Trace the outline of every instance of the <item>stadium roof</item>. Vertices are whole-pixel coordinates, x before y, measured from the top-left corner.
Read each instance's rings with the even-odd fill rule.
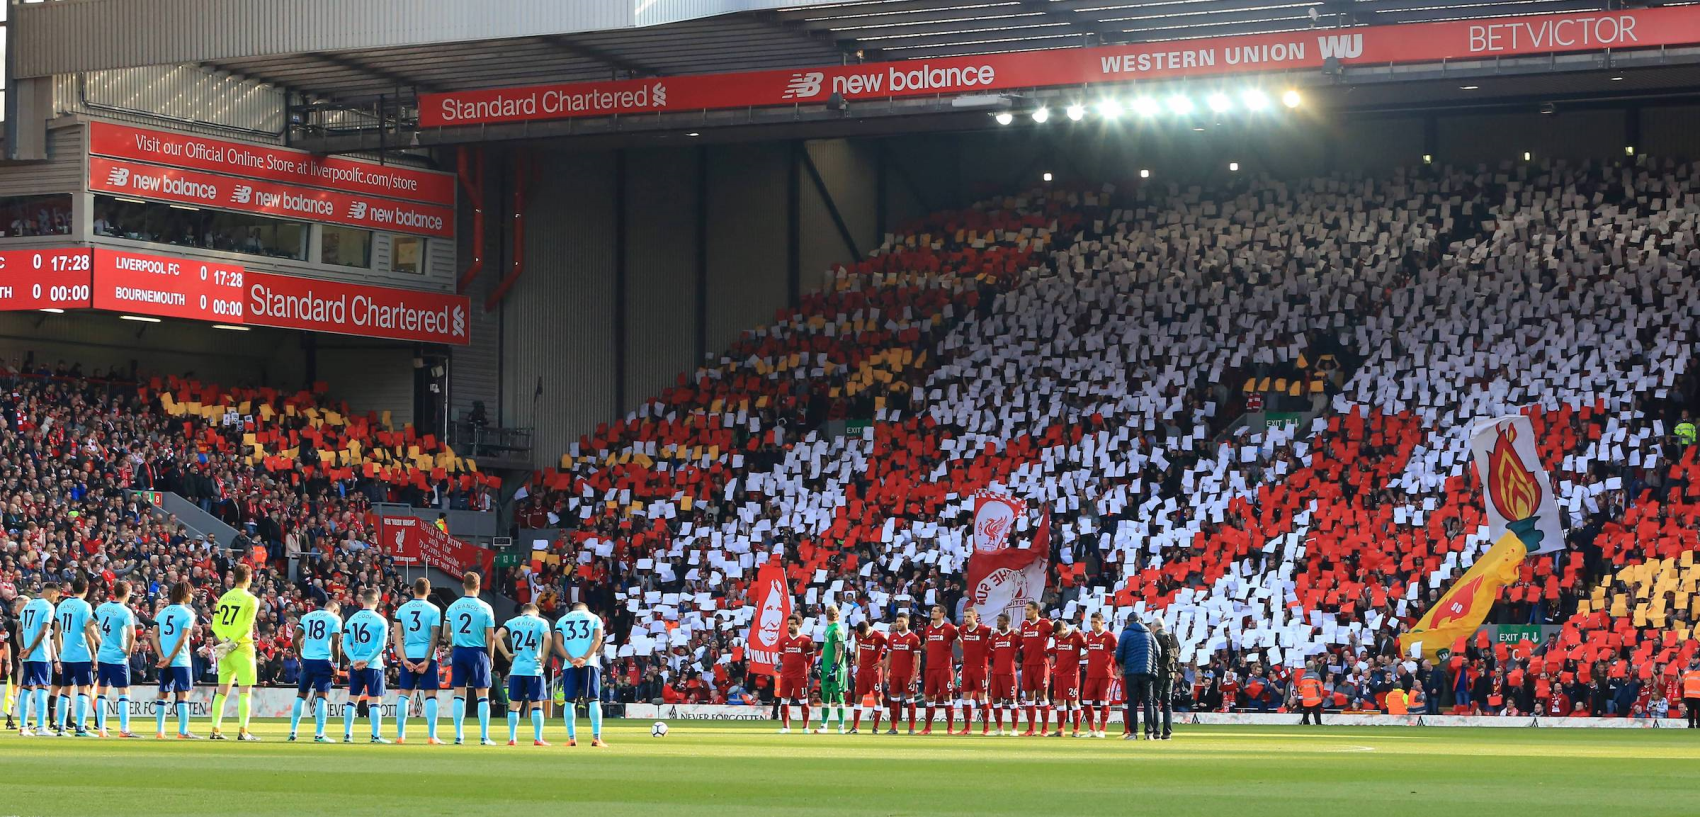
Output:
[[[846,0],[842,2],[791,3],[776,9],[743,12],[612,30],[346,51],[330,51],[207,60],[207,65],[330,100],[348,103],[441,90],[630,77],[662,76],[824,65],[875,59],[912,59],[1172,40],[1199,37],[1541,13],[1595,11],[1608,4],[1597,0],[1320,0],[1311,3],[1288,0]]]

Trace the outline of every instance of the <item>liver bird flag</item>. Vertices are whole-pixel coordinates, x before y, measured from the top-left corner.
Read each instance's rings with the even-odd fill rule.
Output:
[[[1565,543],[1549,478],[1536,457],[1533,428],[1527,417],[1515,415],[1478,424],[1471,433],[1471,447],[1486,502],[1492,546],[1399,640],[1405,653],[1436,659],[1445,658],[1456,642],[1473,634],[1485,619],[1502,588],[1517,579],[1524,557],[1564,549]]]

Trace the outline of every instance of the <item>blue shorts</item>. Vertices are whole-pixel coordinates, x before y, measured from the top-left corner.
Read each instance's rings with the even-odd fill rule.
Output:
[[[60,685],[68,687],[77,687],[92,686],[94,682],[94,665],[92,661],[78,661],[76,662],[62,662],[63,674],[63,680]]]
[[[192,671],[190,667],[170,666],[160,669],[159,682],[159,692],[164,693],[179,692],[187,693],[193,690]]]
[[[322,696],[330,691],[334,678],[334,670],[328,659],[303,659],[298,684],[298,695],[304,695],[310,691],[317,693]]]
[[[546,700],[544,692],[543,678],[539,676],[510,675],[508,681],[508,696],[510,703],[539,702]]]
[[[52,675],[51,662],[41,661],[24,661],[21,685],[25,687],[49,686]]]
[[[428,662],[427,669],[421,673],[415,673],[403,663],[399,671],[399,689],[406,690],[418,690],[435,691],[441,689],[439,662],[435,658]]]
[[[97,684],[102,687],[126,689],[130,686],[130,668],[127,662],[107,662],[103,661],[98,663],[97,674]]]
[[[380,667],[369,666],[364,669],[350,669],[349,674],[348,690],[350,697],[363,696],[381,698],[385,693],[384,680],[384,670]]]
[[[452,651],[451,668],[451,687],[456,688],[488,689],[491,685],[491,663],[487,648],[455,646]]]
[[[600,696],[600,668],[593,666],[575,667],[569,666],[562,672],[562,682],[565,699],[569,701],[586,700],[597,700]]]

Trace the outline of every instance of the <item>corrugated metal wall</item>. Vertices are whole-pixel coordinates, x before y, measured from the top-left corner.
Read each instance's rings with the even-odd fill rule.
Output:
[[[317,379],[326,382],[332,397],[347,401],[351,410],[362,413],[390,411],[392,425],[398,428],[414,421],[414,354],[411,344],[379,344],[361,339],[319,336],[317,355]]]
[[[878,246],[876,230],[877,158],[873,144],[839,139],[809,142],[806,149],[854,241],[856,250],[864,254]],[[801,208],[801,280],[803,293],[818,290],[825,282],[825,271],[835,265],[855,260],[850,246],[846,244],[831,216],[825,200],[805,173],[802,181]]]
[[[679,373],[695,366],[697,326],[696,293],[696,218],[699,154],[695,149],[636,150],[627,154],[626,231],[626,334],[627,346],[623,413],[672,384]]]
[[[196,65],[161,65],[54,76],[54,111],[59,114],[86,114],[189,131],[229,135],[234,130],[255,141],[282,143],[285,123],[287,98],[284,89]]]
[[[150,324],[120,320],[115,314],[93,313],[55,315],[31,312],[0,313],[0,358],[17,365],[32,351],[38,361],[82,363],[85,373],[100,369],[130,371],[133,363],[145,375],[194,375],[204,381],[232,386],[267,385],[289,389],[306,385],[304,357],[298,332],[255,328],[247,333],[214,329],[205,324],[185,322]]]
[[[788,146],[783,144],[718,146],[710,151],[708,176],[709,186],[707,347],[711,351],[725,350],[741,331],[771,324],[776,311],[788,305],[788,284],[786,228]]]
[[[526,214],[526,266],[524,275],[502,303],[504,340],[502,424],[535,428],[534,444],[539,464],[547,464],[580,435],[615,416],[614,395],[614,162],[610,153],[536,153],[537,177]]]
[[[48,133],[48,161],[0,170],[0,196],[29,195],[51,193],[76,193],[84,188],[84,130],[81,126],[51,128]]]

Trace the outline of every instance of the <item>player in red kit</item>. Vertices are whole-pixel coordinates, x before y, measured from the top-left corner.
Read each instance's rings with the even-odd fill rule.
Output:
[[[792,615],[787,622],[787,634],[779,639],[780,672],[776,693],[781,705],[782,723],[781,734],[790,733],[791,709],[792,705],[801,705],[802,723],[806,729],[810,716],[809,698],[810,694],[808,674],[813,661],[813,642],[809,636],[800,633],[801,622],[800,616]]]
[[[982,735],[989,735],[991,717],[987,704],[988,665],[991,631],[980,622],[976,611],[971,606],[964,613],[965,624],[958,630],[958,637],[962,647],[961,696],[964,709],[964,729],[962,735],[970,735],[975,704],[979,704],[982,721]]]
[[[952,704],[955,695],[954,644],[958,637],[958,629],[946,618],[944,608],[940,605],[934,605],[931,610],[931,619],[923,634],[926,652],[925,656],[926,664],[923,683],[923,692],[926,699],[926,721],[921,734],[930,735],[936,708],[942,703],[945,707],[947,720],[947,734],[954,731],[955,710]]]
[[[887,637],[864,621],[857,625],[855,650],[857,657],[855,681],[855,713],[850,733],[856,734],[865,712],[872,716],[874,734],[878,733],[882,710],[878,699],[882,692],[882,663],[886,655]],[[875,701],[871,707],[863,704],[871,694]]]
[[[989,647],[991,667],[989,696],[996,714],[999,736],[1015,734],[1017,691],[1017,659],[1020,649],[1020,633],[1010,628],[1010,617],[1006,614],[1000,614],[997,618],[997,627],[989,636]],[[1007,712],[1010,729],[1005,733],[1004,720]]]
[[[896,734],[900,710],[903,705],[907,704],[910,734],[914,733],[916,701],[915,693],[920,667],[919,657],[922,646],[921,635],[910,630],[908,614],[900,613],[895,618],[893,631],[887,638],[886,670],[887,696],[891,717],[891,725],[887,734]]]
[[[1085,635],[1065,620],[1059,620],[1056,624],[1052,641],[1051,656],[1053,660],[1052,683],[1053,691],[1052,700],[1058,705],[1057,728],[1052,737],[1062,737],[1064,725],[1072,719],[1072,737],[1080,737],[1081,714],[1080,703],[1080,672],[1087,645]]]
[[[1053,624],[1042,618],[1039,605],[1034,601],[1026,604],[1026,619],[1020,629],[1022,646],[1021,688],[1023,695],[1023,706],[1029,727],[1021,736],[1043,735],[1047,730],[1050,716],[1048,689],[1050,669],[1048,657]]]
[[[1094,612],[1090,618],[1091,632],[1086,634],[1087,665],[1082,697],[1085,709],[1089,736],[1104,739],[1110,708],[1110,688],[1115,672],[1114,662],[1117,643],[1116,635],[1108,629],[1102,612]],[[1095,729],[1093,725],[1094,714],[1097,718]]]

